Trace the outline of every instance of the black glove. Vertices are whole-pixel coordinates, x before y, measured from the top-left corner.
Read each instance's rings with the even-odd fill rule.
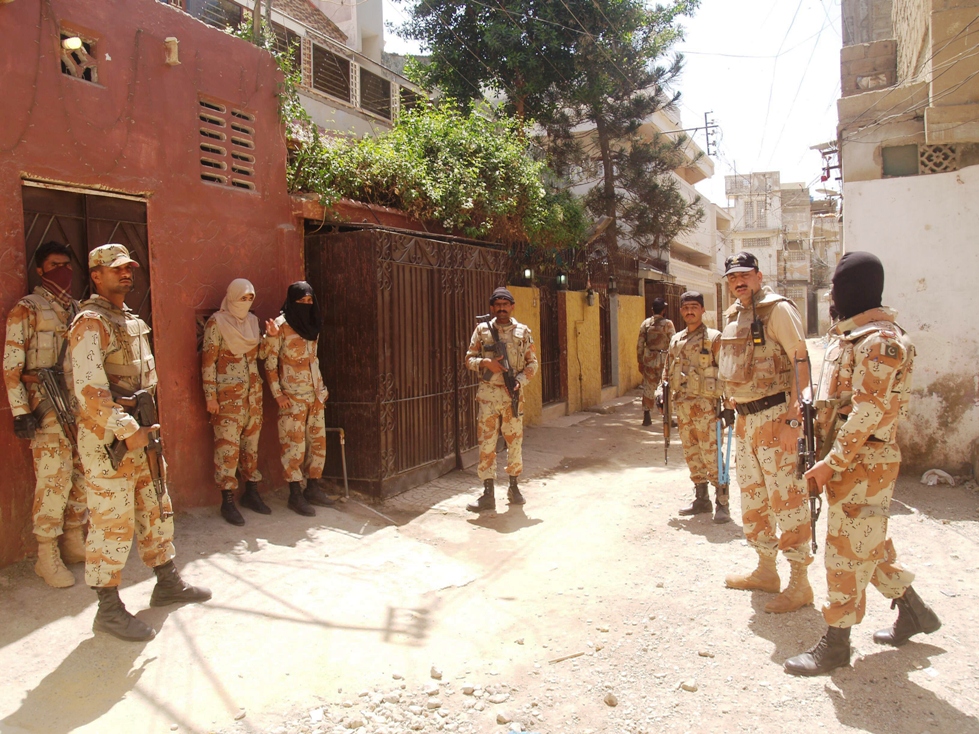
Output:
[[[37,421],[33,414],[27,414],[19,415],[14,417],[14,429],[15,435],[19,438],[29,440],[34,439],[38,426]]]
[[[736,415],[734,409],[726,408],[720,411],[719,419],[722,421],[722,426],[726,428],[734,424],[736,419]]]

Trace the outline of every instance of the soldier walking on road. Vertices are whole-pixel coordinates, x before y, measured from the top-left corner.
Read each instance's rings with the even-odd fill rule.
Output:
[[[263,501],[258,491],[258,483],[263,479],[258,467],[258,447],[263,418],[262,407],[262,382],[258,368],[258,356],[261,337],[258,319],[250,311],[255,295],[254,286],[246,279],[235,279],[229,285],[219,311],[212,315],[205,325],[202,358],[203,391],[214,432],[215,481],[222,493],[221,515],[231,525],[242,526],[246,522],[235,505],[234,494],[238,487],[237,471],[245,482],[245,490],[240,499],[241,505],[261,514],[271,514],[271,510]]]
[[[653,315],[642,322],[640,327],[637,348],[637,356],[639,368],[642,378],[643,427],[652,425],[650,412],[656,405],[657,391],[660,385],[671,338],[676,333],[673,323],[664,315],[667,305],[665,299],[657,297],[652,302]]]
[[[523,471],[522,455],[524,388],[538,371],[539,365],[530,329],[511,317],[516,302],[509,290],[503,287],[496,289],[490,298],[491,321],[479,323],[473,333],[466,357],[467,368],[478,373],[480,378],[477,394],[477,429],[480,450],[477,474],[484,484],[483,494],[475,501],[466,506],[468,511],[477,512],[495,509],[496,448],[498,435],[502,432],[507,445],[507,461],[506,472],[509,478],[508,501],[514,505],[523,505],[525,501],[518,487],[518,477]],[[513,391],[507,387],[502,353],[497,357],[496,342],[502,343],[515,381],[517,408],[515,412]]]
[[[716,505],[714,523],[730,523],[728,488],[719,486],[718,475],[716,427],[721,386],[718,376],[716,356],[720,346],[720,332],[707,327],[702,320],[705,309],[703,295],[695,291],[686,291],[680,297],[680,314],[687,327],[672,337],[662,377],[671,391],[672,405],[676,414],[683,452],[695,490],[695,497],[692,504],[680,510],[679,515],[686,516],[711,512],[713,508],[708,495],[708,483],[714,484]]]
[[[8,315],[3,363],[4,381],[14,420],[15,435],[30,440],[36,479],[33,506],[33,531],[39,547],[35,571],[50,586],[60,588],[73,586],[75,578],[65,565],[85,561],[84,528],[87,518],[84,478],[73,437],[60,426],[51,397],[38,382],[37,370],[49,369],[57,373],[65,370],[66,339],[68,329],[79,307],[71,293],[73,273],[70,248],[62,243],[46,242],[35,251],[34,262],[42,284],[15,305]],[[61,387],[70,409],[70,362]]]
[[[321,318],[312,287],[303,280],[290,285],[280,316],[268,324],[268,331],[262,343],[260,358],[265,359],[266,377],[272,394],[278,405],[278,432],[282,463],[290,491],[288,507],[300,515],[315,516],[315,509],[310,505],[331,506],[336,503],[324,492],[321,479],[326,457],[326,446],[324,405],[329,395],[321,374],[318,356],[318,341],[321,325]],[[308,481],[304,491],[300,485],[304,478]]]
[[[126,611],[117,591],[135,534],[141,560],[154,570],[157,580],[149,605],[154,606],[209,600],[211,591],[184,583],[174,565],[172,505],[164,484],[155,481],[145,449],[159,430],[159,424],[142,425],[118,403],[144,390],[155,401],[157,374],[149,340],[149,327],[125,305],[125,297],[133,288],[132,268],[138,266],[124,246],[110,243],[90,251],[88,264],[95,295],[82,304],[69,332],[69,348],[73,371],[73,386],[78,405],[78,450],[87,483],[90,524],[86,548],[86,583],[98,593],[99,604],[92,630],[107,632],[123,640],[142,641],[154,638],[156,630]],[[125,443],[126,452],[115,467],[108,450],[116,441]]]
[[[735,427],[737,476],[741,491],[742,520],[746,538],[759,556],[757,568],[748,575],[732,574],[725,579],[729,588],[778,592],[781,584],[775,564],[780,548],[790,563],[791,577],[786,589],[763,607],[767,613],[791,612],[814,602],[806,570],[812,561],[809,544],[811,538],[809,502],[805,482],[796,477],[801,420],[798,385],[809,385],[808,355],[800,316],[792,301],[765,287],[756,256],[744,251],[725,260],[725,275],[730,291],[738,300],[726,313],[728,321],[722,333],[718,368],[726,394],[738,413]]]
[[[814,648],[785,662],[785,671],[797,675],[820,675],[850,663],[850,628],[861,622],[865,614],[867,585],[872,584],[899,609],[894,626],[874,633],[874,642],[901,647],[915,634],[936,632],[942,626],[936,614],[918,597],[911,584],[916,576],[898,563],[894,543],[887,537],[889,509],[902,457],[897,441],[897,423],[906,414],[911,392],[915,348],[904,330],[895,323],[896,312],[881,305],[885,273],[879,259],[869,253],[854,252],[843,255],[833,276],[832,299],[841,321],[833,326],[815,401],[828,453],[805,474],[821,490],[825,489],[828,503],[827,537],[825,546],[828,598],[822,612],[829,629]]]

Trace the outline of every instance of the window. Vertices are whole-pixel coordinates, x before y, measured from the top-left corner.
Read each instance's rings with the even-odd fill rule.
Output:
[[[419,103],[422,98],[417,92],[407,87],[400,87],[400,109],[404,111],[414,109]]]
[[[67,29],[62,29],[60,33],[61,45],[61,67],[62,73],[71,77],[94,83],[98,83],[98,71],[95,56],[95,40],[81,36]]]
[[[391,82],[361,67],[360,74],[360,101],[363,108],[386,119],[391,119]]]
[[[240,26],[243,20],[243,8],[231,0],[183,0],[183,6],[187,12],[207,24],[220,29],[233,28]]]
[[[280,54],[284,54],[288,53],[292,63],[294,71],[300,71],[302,66],[301,61],[301,37],[293,31],[278,24],[273,22],[272,27],[274,36],[273,41],[273,48],[276,53]]]
[[[882,170],[884,177],[896,177],[918,175],[918,145],[903,145],[899,146],[883,147],[882,152]]]
[[[347,102],[351,102],[351,87],[350,83],[351,71],[350,61],[313,43],[312,64],[313,77],[312,85],[315,90],[334,96]]]
[[[200,98],[198,111],[200,138],[199,144],[201,169],[201,179],[207,182],[255,191],[255,116],[212,99]]]

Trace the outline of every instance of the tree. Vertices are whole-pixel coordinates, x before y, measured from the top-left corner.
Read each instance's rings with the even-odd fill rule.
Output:
[[[676,0],[665,6],[647,7],[642,0],[420,0],[412,6],[412,19],[401,30],[426,44],[432,57],[423,79],[470,100],[487,91],[505,91],[514,110],[536,120],[544,131],[554,167],[573,183],[594,182],[584,199],[592,216],[608,215],[614,221],[603,237],[610,259],[618,252],[620,235],[627,235],[640,251],[663,252],[674,237],[695,225],[703,215],[698,201],[686,202],[670,172],[686,162],[686,138],[650,134],[644,125],[655,113],[676,104],[680,93],[668,91],[683,68],[681,56],[663,61],[671,48],[683,35],[677,19],[694,11],[700,0]]]

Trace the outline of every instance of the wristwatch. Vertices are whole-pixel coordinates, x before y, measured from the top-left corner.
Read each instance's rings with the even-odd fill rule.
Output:
[[[797,419],[787,419],[785,422],[789,427],[794,429],[802,427],[802,422]]]

